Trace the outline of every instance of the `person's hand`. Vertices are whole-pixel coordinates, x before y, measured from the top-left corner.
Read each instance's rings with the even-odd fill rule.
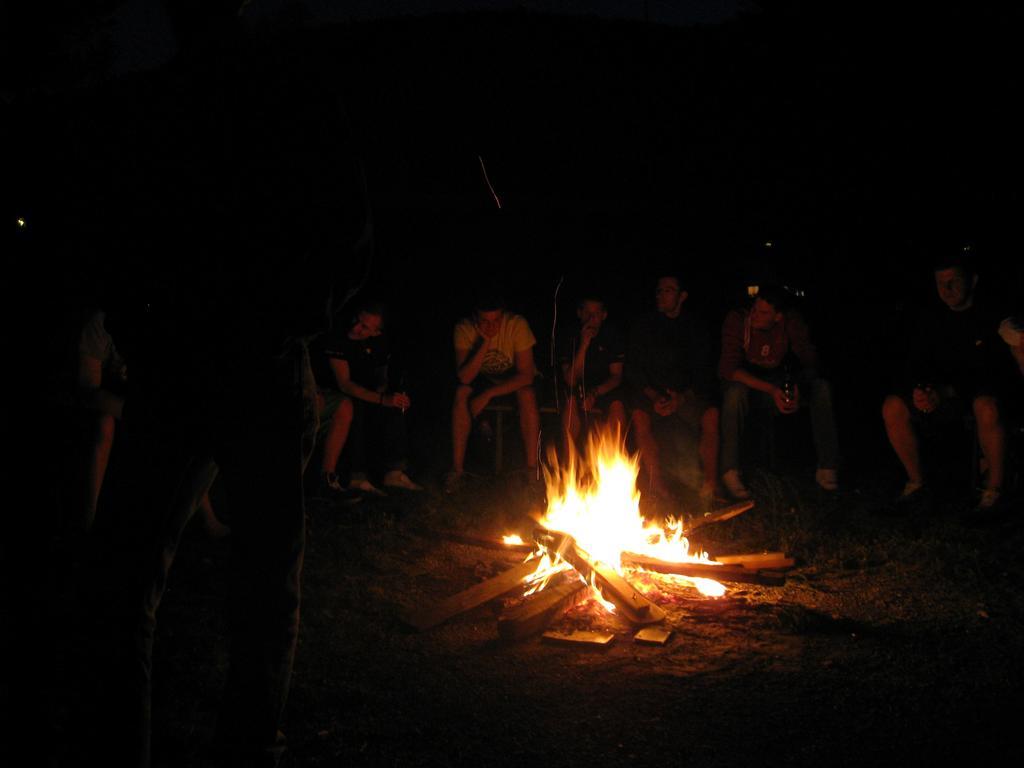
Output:
[[[496,326],[491,327],[488,331],[488,327],[478,322],[475,322],[474,326],[481,339],[481,343],[485,346],[490,346],[496,338],[500,329]]]
[[[474,420],[482,413],[489,403],[491,398],[486,392],[484,392],[472,398],[469,402],[469,408],[471,416]]]
[[[799,407],[799,394],[798,389],[794,386],[792,397],[787,399],[786,393],[779,387],[774,387],[771,392],[775,404],[777,409],[780,413],[788,415],[797,411]]]
[[[582,402],[582,405],[584,412],[588,413],[594,410],[597,398],[596,395],[591,393],[586,395]]]
[[[400,408],[404,411],[411,406],[411,400],[407,394],[399,392],[384,396],[382,404],[388,407]]]
[[[661,416],[669,416],[677,411],[681,402],[681,397],[675,390],[668,390],[667,393],[657,400],[654,404],[654,409],[657,414]]]
[[[923,413],[931,413],[937,409],[941,401],[941,397],[938,391],[929,386],[924,387],[914,387],[912,395],[912,402],[914,407],[919,411]]]
[[[581,328],[581,340],[582,344],[587,345],[595,338],[599,330],[598,325],[589,323]]]

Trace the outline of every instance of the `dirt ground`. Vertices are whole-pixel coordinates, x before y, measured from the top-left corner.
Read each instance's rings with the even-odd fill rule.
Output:
[[[903,518],[878,515],[881,492],[867,477],[836,496],[825,496],[814,485],[761,472],[749,478],[760,503],[736,519],[705,527],[697,542],[713,554],[783,550],[799,560],[782,588],[732,584],[722,599],[704,598],[673,580],[645,576],[644,589],[667,613],[672,639],[665,648],[634,644],[632,628],[590,606],[577,607],[553,626],[599,628],[614,632],[615,642],[601,650],[550,645],[536,636],[516,643],[499,640],[495,623],[500,604],[485,605],[424,633],[405,626],[402,614],[453,594],[514,564],[522,556],[445,540],[438,531],[505,532],[523,520],[531,505],[519,482],[505,478],[481,478],[455,499],[443,496],[435,485],[421,494],[398,493],[345,508],[310,499],[302,630],[285,722],[289,765],[563,765],[690,764],[694,765],[928,763],[950,758],[978,762],[1012,754],[1018,743],[1013,702],[1019,699],[1024,661],[1022,527],[1015,516],[980,531],[961,524],[959,500]],[[157,765],[205,765],[201,756],[214,724],[227,658],[223,610],[228,543],[206,541],[195,531],[184,542],[160,616],[155,654],[154,749]]]

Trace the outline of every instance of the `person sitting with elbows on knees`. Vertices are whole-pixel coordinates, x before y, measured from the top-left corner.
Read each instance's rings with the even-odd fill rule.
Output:
[[[797,311],[787,306],[787,295],[782,289],[768,285],[759,291],[751,306],[730,311],[723,324],[719,375],[723,382],[721,426],[723,484],[734,498],[747,499],[751,494],[743,484],[740,472],[740,442],[746,416],[753,400],[756,406],[772,408],[782,415],[794,414],[804,402],[809,404],[813,436],[818,462],[815,481],[822,489],[836,491],[839,451],[829,383],[818,374],[818,356],[803,318]],[[789,361],[793,356],[800,365],[796,376],[788,375]]]
[[[534,386],[536,372],[533,351],[536,339],[525,317],[506,311],[504,301],[497,295],[482,295],[476,300],[473,315],[458,322],[454,331],[455,366],[457,383],[452,412],[453,461],[451,470],[445,478],[444,488],[446,493],[454,493],[459,489],[464,478],[464,460],[472,423],[495,397],[512,394],[516,395],[527,470],[535,474],[537,469],[537,445],[539,437],[539,412]]]

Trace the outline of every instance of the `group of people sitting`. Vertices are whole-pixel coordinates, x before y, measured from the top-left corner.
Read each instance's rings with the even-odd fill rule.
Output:
[[[712,331],[688,302],[689,294],[680,274],[663,274],[656,281],[654,311],[635,319],[627,334],[608,320],[607,302],[598,294],[582,295],[576,306],[576,321],[565,325],[555,346],[562,394],[558,399],[566,450],[575,450],[583,428],[601,424],[633,440],[643,467],[643,491],[658,499],[674,495],[664,468],[665,444],[682,435],[692,440],[691,462],[696,491],[703,500],[751,498],[742,473],[744,434],[752,409],[785,416],[807,410],[817,462],[815,481],[825,492],[839,489],[840,452],[830,383],[822,374],[817,351],[806,323],[786,289],[762,285],[747,305],[732,310],[723,318],[717,364]],[[1024,368],[1019,325],[999,308],[976,301],[978,277],[969,261],[956,252],[933,269],[939,302],[921,313],[908,338],[906,367],[898,372],[882,410],[886,434],[908,477],[900,500],[918,499],[926,486],[918,440],[932,431],[930,425],[973,417],[984,466],[984,482],[977,504],[983,510],[998,504],[1006,477],[1006,408]],[[381,493],[365,475],[364,422],[375,421],[386,452],[384,486],[420,490],[406,473],[405,411],[413,404],[406,393],[389,389],[383,307],[369,304],[356,313],[351,326],[321,345],[321,354],[331,367],[319,378],[326,419],[321,485],[340,494]],[[451,415],[451,468],[444,478],[445,493],[457,493],[464,483],[467,446],[474,425],[491,403],[514,400],[518,413],[527,476],[538,480],[540,417],[534,349],[537,340],[525,317],[508,311],[499,295],[479,295],[471,316],[458,321],[453,335],[455,386]],[[341,448],[350,443],[352,473],[347,488],[339,482],[336,467]]]
[[[606,302],[598,295],[584,295],[576,305],[577,322],[565,329],[557,343],[558,372],[565,395],[561,410],[566,449],[574,450],[583,427],[603,423],[622,436],[631,435],[639,452],[644,472],[644,491],[660,499],[673,496],[663,470],[661,445],[667,434],[680,433],[694,437],[699,496],[710,502],[726,493],[739,500],[751,497],[740,475],[740,447],[746,413],[762,401],[773,403],[781,413],[794,413],[805,400],[810,407],[819,464],[816,481],[827,490],[837,490],[838,446],[828,384],[819,376],[816,352],[800,314],[787,306],[783,290],[764,287],[750,306],[732,311],[722,328],[722,352],[716,371],[713,356],[713,339],[701,317],[687,308],[688,292],[679,274],[664,274],[657,280],[654,311],[635,320],[627,335],[609,321]],[[478,302],[472,317],[458,323],[454,339],[457,383],[452,415],[453,450],[452,467],[445,480],[445,492],[455,493],[463,483],[466,444],[472,423],[496,396],[516,395],[528,471],[538,464],[538,413],[533,355],[535,338],[525,319],[508,311],[494,298]],[[789,382],[791,359],[800,365]]]
[[[729,311],[722,322],[717,366],[712,331],[688,302],[689,294],[680,274],[662,274],[655,285],[654,310],[634,320],[627,334],[608,320],[607,302],[598,294],[583,295],[576,305],[576,322],[566,324],[555,346],[562,394],[559,401],[566,450],[575,450],[582,428],[601,424],[633,440],[643,467],[643,491],[657,499],[673,496],[663,465],[664,445],[681,435],[691,439],[690,462],[697,492],[703,500],[750,498],[743,476],[742,440],[752,409],[788,415],[807,410],[817,461],[815,480],[824,491],[838,490],[840,455],[830,382],[822,375],[816,348],[805,320],[783,288],[762,285],[747,305]],[[927,487],[919,441],[937,424],[973,418],[985,472],[977,507],[984,510],[999,503],[1006,476],[1006,408],[1024,373],[1020,325],[1003,310],[977,301],[977,274],[968,261],[956,253],[933,269],[939,302],[921,312],[908,338],[907,360],[882,408],[885,432],[907,475],[901,500],[919,499]],[[423,488],[409,477],[405,413],[414,404],[400,384],[390,380],[385,306],[366,302],[353,314],[350,323],[317,339],[311,350],[320,423],[321,493],[350,502],[394,488],[417,492]],[[534,349],[537,340],[526,318],[507,310],[499,295],[479,295],[471,316],[456,323],[453,336],[455,385],[451,414],[451,468],[443,480],[445,493],[455,493],[464,485],[467,445],[475,422],[491,403],[514,400],[518,412],[527,476],[538,480],[540,419]],[[98,313],[83,330],[80,381],[87,407],[97,414],[95,447],[89,463],[87,517],[93,516],[121,400],[115,393],[125,367]],[[382,490],[369,479],[367,446],[372,436],[383,451]],[[224,534],[204,493],[200,518],[212,535]],[[347,483],[339,479],[339,459],[347,456]]]

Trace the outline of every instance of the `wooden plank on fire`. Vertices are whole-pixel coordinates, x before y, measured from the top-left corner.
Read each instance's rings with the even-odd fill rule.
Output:
[[[715,561],[727,565],[741,565],[746,568],[758,570],[782,570],[794,567],[795,559],[787,556],[782,552],[766,552],[762,553],[739,554],[733,555],[718,555],[714,556]]]
[[[596,583],[605,599],[611,601],[625,618],[632,623],[638,625],[656,623],[662,621],[667,617],[665,611],[642,595],[610,566],[600,561],[596,561],[567,534],[547,530],[539,526],[534,537],[551,551],[556,551],[578,571],[588,583]]]
[[[781,573],[749,569],[739,565],[715,565],[700,563],[672,562],[634,553],[623,553],[622,558],[623,564],[656,572],[713,579],[719,581],[759,584],[769,586],[780,586],[785,584],[785,575]]]
[[[505,613],[498,620],[498,635],[506,640],[518,640],[541,632],[557,617],[579,600],[586,586],[575,573],[569,572],[571,576],[555,586],[550,585],[540,592],[527,598],[524,603]]]
[[[457,615],[473,609],[490,601],[504,596],[522,586],[524,582],[537,568],[537,560],[518,564],[497,576],[477,584],[438,603],[411,612],[405,616],[406,623],[419,630],[424,630],[436,626]]]
[[[737,516],[753,508],[755,504],[753,500],[747,500],[738,502],[717,510],[712,511],[702,516],[694,518],[684,532],[689,533],[702,526],[727,520]]]

